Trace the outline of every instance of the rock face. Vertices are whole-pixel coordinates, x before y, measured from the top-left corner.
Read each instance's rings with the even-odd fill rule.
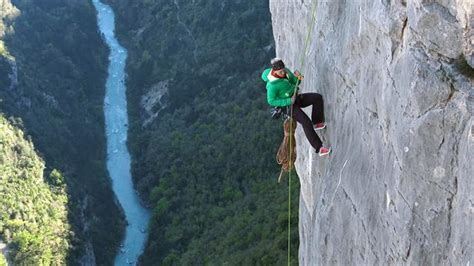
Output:
[[[167,81],[162,81],[155,84],[146,91],[149,91],[145,95],[141,97],[140,106],[145,111],[146,117],[142,125],[145,126],[152,122],[157,118],[159,113],[163,108],[167,106],[165,99],[168,94],[169,84],[169,80],[165,80]]]
[[[474,25],[473,2],[469,0],[350,1],[344,0],[271,0],[272,20],[277,53],[293,69],[298,68],[306,75],[300,91],[321,93],[325,99],[326,117],[328,128],[320,134],[324,142],[333,147],[332,157],[323,159],[316,155],[304,136],[301,126],[297,130],[297,169],[301,184],[299,231],[300,235],[299,260],[302,265],[349,264],[353,265],[406,264],[438,264],[467,265],[474,263],[473,250],[474,187],[473,183],[474,163],[474,127],[472,118],[474,98]],[[315,20],[303,66],[300,59],[305,51],[305,38],[310,30],[313,4],[316,5]]]

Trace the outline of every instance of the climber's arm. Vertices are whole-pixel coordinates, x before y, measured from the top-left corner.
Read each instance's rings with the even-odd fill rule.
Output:
[[[293,72],[288,69],[286,69],[287,74],[289,82],[293,85],[296,85],[298,83],[298,79],[293,73]]]
[[[267,101],[270,105],[275,106],[286,106],[291,105],[291,99],[290,97],[286,98],[279,98],[276,90],[272,88],[268,88],[267,91]]]

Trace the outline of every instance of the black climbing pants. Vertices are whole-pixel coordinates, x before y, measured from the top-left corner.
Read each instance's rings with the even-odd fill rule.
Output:
[[[315,93],[305,93],[297,95],[294,105],[293,103],[293,116],[297,122],[299,122],[303,127],[304,132],[308,140],[317,153],[322,146],[322,143],[319,137],[316,133],[314,127],[315,123],[320,123],[325,121],[324,116],[324,104],[323,99],[321,94]],[[302,108],[307,107],[312,105],[311,119],[305,114]]]

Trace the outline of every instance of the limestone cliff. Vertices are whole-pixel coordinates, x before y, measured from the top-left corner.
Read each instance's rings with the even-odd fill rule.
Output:
[[[468,265],[474,263],[473,246],[474,187],[472,182],[474,163],[472,156],[474,145],[473,107],[474,27],[473,1],[469,0],[385,0],[375,1],[317,0],[316,19],[303,71],[306,77],[301,87],[302,92],[318,92],[324,96],[328,128],[320,135],[335,150],[330,158],[322,159],[316,156],[305,138],[301,128],[297,129],[297,169],[301,184],[299,229],[300,233],[299,262],[303,265],[330,264],[375,265],[387,263]],[[311,8],[314,2],[307,0],[270,0],[277,56],[284,58],[290,68],[300,67],[300,59],[311,20]]]

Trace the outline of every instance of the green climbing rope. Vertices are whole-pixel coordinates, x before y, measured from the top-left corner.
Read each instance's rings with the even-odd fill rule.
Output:
[[[313,0],[312,4],[311,13],[311,22],[307,34],[305,41],[303,53],[302,53],[299,61],[300,63],[299,68],[296,68],[301,72],[299,73],[304,73],[303,70],[306,56],[310,41],[314,28],[316,20],[316,12],[318,0]],[[291,262],[291,180],[292,172],[290,169],[289,173],[288,184],[288,266],[290,266]],[[291,158],[293,153],[292,148],[292,138],[290,138],[289,159],[290,163],[292,161]],[[299,78],[294,88],[293,95],[296,93],[300,82]],[[293,104],[290,109],[290,119],[293,119]],[[294,129],[290,128],[290,136],[294,133],[292,131]]]

